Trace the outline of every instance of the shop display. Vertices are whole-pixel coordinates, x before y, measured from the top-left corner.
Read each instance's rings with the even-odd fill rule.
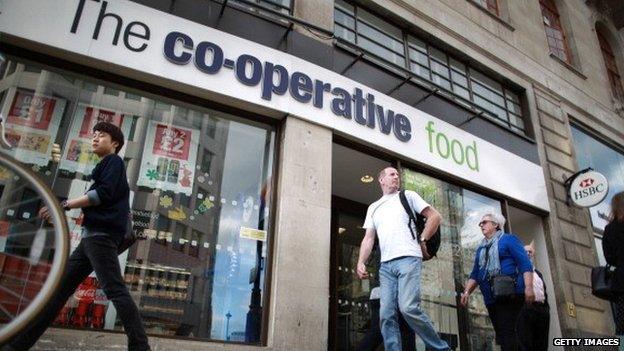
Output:
[[[29,90],[19,88],[14,91],[13,99],[9,109],[6,113],[6,139],[14,146],[14,150],[4,150],[17,159],[23,162],[40,166],[47,166],[51,158],[51,151],[56,138],[60,123],[64,113],[67,102],[64,98],[41,95]]]
[[[129,138],[129,133],[133,120],[133,116],[127,116],[118,112],[113,111],[83,104],[78,104],[69,133],[66,147],[63,150],[63,155],[60,164],[61,169],[71,172],[80,172],[84,174],[90,174],[97,163],[99,159],[92,151],[91,141],[92,137],[92,128],[99,122],[109,122],[120,127],[126,137]],[[125,151],[125,147],[120,150],[119,155],[123,157]]]
[[[187,128],[151,120],[147,133],[137,185],[183,194],[190,196],[192,192],[196,168],[196,161],[199,143],[199,129]],[[175,220],[181,217],[179,212],[174,212]]]

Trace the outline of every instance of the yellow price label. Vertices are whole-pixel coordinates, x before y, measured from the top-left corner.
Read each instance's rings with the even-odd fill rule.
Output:
[[[267,233],[267,231],[244,227],[240,227],[240,237],[249,239],[262,241],[266,241]]]

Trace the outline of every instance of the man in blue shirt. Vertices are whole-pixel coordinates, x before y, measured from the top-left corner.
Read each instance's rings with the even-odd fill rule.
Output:
[[[117,155],[124,143],[123,133],[117,126],[106,122],[98,122],[93,129],[92,148],[94,153],[101,158],[91,174],[93,183],[85,195],[62,202],[63,209],[83,208],[84,218],[84,231],[80,243],[69,258],[64,276],[59,286],[59,290],[34,323],[10,342],[8,350],[27,350],[32,347],[53,321],[62,307],[78,286],[90,273],[94,271],[108,299],[111,300],[121,320],[128,338],[128,349],[140,351],[150,350],[146,334],[138,310],[123,281],[117,256],[119,247],[123,240],[129,225],[129,189],[123,160]],[[38,215],[47,220],[50,216],[48,209],[43,206]]]
[[[484,236],[483,241],[476,252],[474,266],[464,291],[461,296],[461,304],[466,307],[470,295],[477,285],[480,289],[496,334],[496,339],[503,351],[514,351],[518,349],[516,329],[516,323],[523,303],[532,304],[535,298],[533,287],[533,267],[521,241],[515,235],[502,232],[506,219],[498,213],[489,213],[483,216],[479,226]],[[515,282],[514,286],[515,294],[503,297],[494,298],[491,287],[491,278],[502,275],[512,277]]]

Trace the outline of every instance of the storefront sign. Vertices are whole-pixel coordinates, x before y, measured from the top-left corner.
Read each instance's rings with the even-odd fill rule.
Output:
[[[602,202],[607,195],[609,187],[608,186],[608,181],[604,175],[589,168],[578,173],[569,178],[566,182],[569,191],[568,195],[570,200],[576,205],[582,207],[592,207]]]
[[[125,0],[92,1],[86,0],[51,2],[32,0],[6,0],[0,4],[0,31],[85,57],[103,63],[102,68],[116,70],[137,79],[157,80],[166,86],[219,101],[236,101],[241,104],[260,106],[291,115],[335,130],[378,148],[390,151],[418,163],[447,173],[547,211],[549,207],[543,171],[540,166],[423,112],[334,72],[280,51],[174,16]]]
[[[156,121],[150,121],[145,144],[137,185],[160,189],[164,191],[170,191],[191,195],[192,191],[199,140],[199,129],[187,128]],[[171,213],[175,212],[170,218],[180,219],[181,214],[174,211],[168,211]]]

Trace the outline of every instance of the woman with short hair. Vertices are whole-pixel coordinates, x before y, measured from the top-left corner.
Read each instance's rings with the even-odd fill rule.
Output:
[[[523,244],[515,235],[503,232],[505,219],[500,213],[486,213],[478,224],[485,237],[476,252],[473,269],[464,291],[461,296],[461,305],[466,306],[471,293],[478,285],[482,293],[489,317],[494,327],[497,342],[503,351],[514,351],[519,348],[516,330],[516,324],[519,313],[525,302],[529,304],[533,302],[535,297],[533,289],[533,268]],[[511,292],[505,295],[495,296],[492,289],[493,280],[500,281],[499,277],[506,281]],[[506,276],[513,279],[505,279]]]

